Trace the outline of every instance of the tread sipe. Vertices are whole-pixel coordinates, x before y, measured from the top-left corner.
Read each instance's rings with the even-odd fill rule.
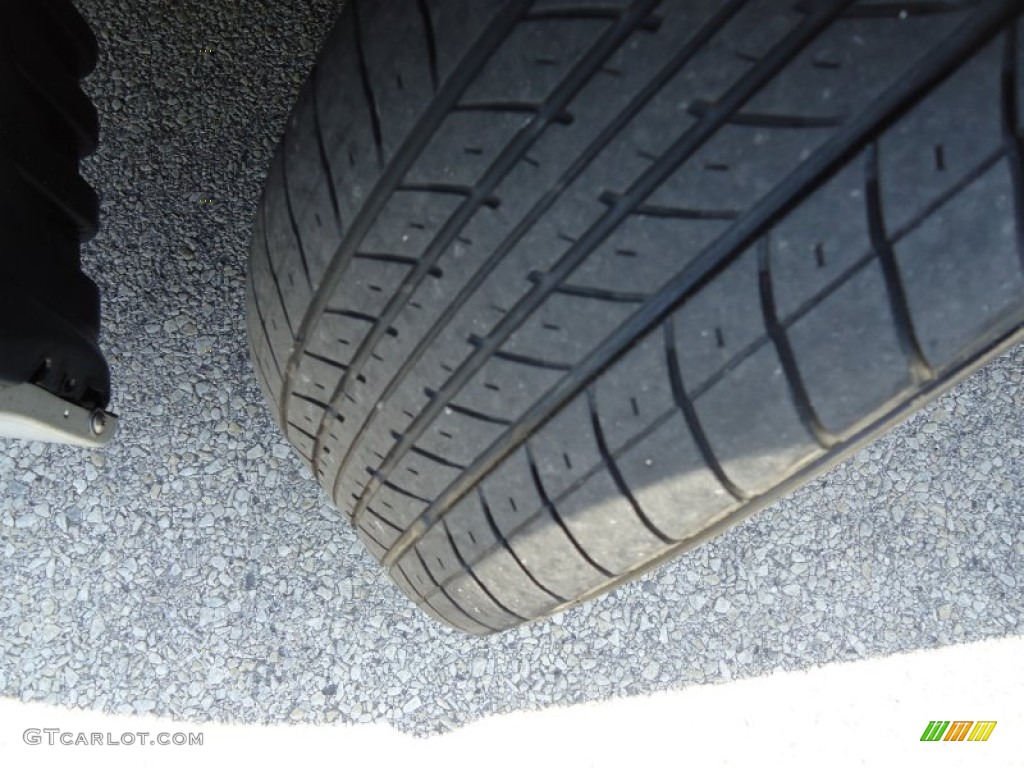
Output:
[[[1024,38],[1016,0],[869,2],[830,0],[503,0],[352,1],[346,4],[288,123],[257,214],[248,288],[251,354],[262,387],[288,439],[402,590],[433,617],[467,632],[484,635],[548,615],[612,588],[713,535],[827,468],[1020,338],[1024,320]]]

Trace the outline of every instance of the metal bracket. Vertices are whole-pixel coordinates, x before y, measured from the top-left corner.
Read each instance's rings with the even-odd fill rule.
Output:
[[[90,448],[101,447],[108,443],[118,428],[118,416],[101,409],[90,410],[70,403],[31,383],[10,385],[0,382],[0,438],[9,438],[57,443]]]

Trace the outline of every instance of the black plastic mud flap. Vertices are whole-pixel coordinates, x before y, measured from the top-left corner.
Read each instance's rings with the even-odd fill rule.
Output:
[[[0,437],[18,437],[84,445],[99,445],[111,437],[117,420],[103,410],[110,401],[110,372],[98,343],[100,324],[100,297],[96,284],[80,270],[80,245],[98,231],[98,196],[79,174],[79,161],[95,149],[99,137],[97,112],[78,84],[94,68],[97,58],[97,42],[83,19],[68,0],[6,0],[0,4]]]

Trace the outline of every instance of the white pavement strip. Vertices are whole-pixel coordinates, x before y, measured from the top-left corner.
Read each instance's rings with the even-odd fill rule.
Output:
[[[385,765],[405,763],[420,766],[566,766],[776,766],[1024,766],[1024,638],[1015,637],[809,669],[678,691],[542,711],[491,717],[446,735],[425,739],[406,736],[385,725],[335,726],[277,726],[192,724],[148,717],[110,715],[0,699],[0,766],[67,764],[78,766],[259,765],[317,758],[331,765],[354,765],[366,760]],[[920,742],[925,727],[932,720],[995,720],[998,724],[987,742]],[[59,743],[97,732],[103,740],[120,741],[123,733],[162,733],[203,733],[203,746],[118,745],[64,746]],[[57,729],[49,746],[46,729]],[[26,744],[38,731],[40,744]]]

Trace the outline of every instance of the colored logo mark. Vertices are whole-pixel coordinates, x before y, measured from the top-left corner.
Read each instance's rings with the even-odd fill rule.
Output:
[[[925,741],[987,741],[998,721],[930,721],[920,740]]]

